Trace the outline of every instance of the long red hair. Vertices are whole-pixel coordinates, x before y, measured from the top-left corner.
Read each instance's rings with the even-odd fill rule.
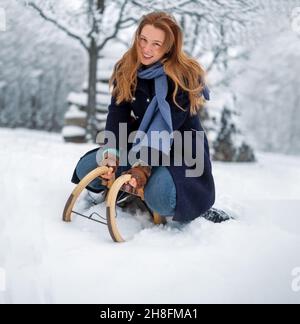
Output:
[[[151,25],[165,32],[165,41],[163,45],[164,57],[160,60],[163,65],[166,75],[170,77],[174,83],[173,101],[179,108],[185,110],[176,103],[176,97],[179,87],[189,93],[190,105],[191,114],[196,114],[199,109],[202,108],[205,101],[201,93],[205,81],[205,71],[197,61],[185,53],[182,48],[183,44],[183,33],[175,18],[166,12],[156,11],[143,16],[142,17],[134,36],[133,44],[125,53],[120,60],[116,63],[114,71],[109,81],[110,88],[115,85],[111,94],[116,97],[117,105],[124,101],[132,101],[134,93],[136,89],[137,81],[137,71],[141,64],[138,54],[138,41],[142,30],[145,25]]]

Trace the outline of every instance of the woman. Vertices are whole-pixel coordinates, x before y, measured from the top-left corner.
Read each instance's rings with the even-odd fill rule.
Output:
[[[159,127],[169,131],[178,131],[183,135],[185,131],[193,131],[191,147],[194,155],[195,151],[195,131],[203,131],[197,112],[202,108],[205,99],[209,100],[209,93],[204,84],[205,72],[197,62],[182,51],[183,41],[182,32],[174,17],[164,12],[152,12],[142,17],[134,37],[134,41],[132,46],[117,63],[110,81],[110,86],[114,85],[111,102],[108,108],[108,113],[105,131],[111,131],[116,137],[116,146],[92,150],[81,158],[73,174],[72,182],[77,183],[86,174],[100,164],[109,166],[109,172],[102,178],[107,180],[124,173],[130,173],[132,177],[128,184],[123,187],[124,191],[133,192],[139,188],[143,187],[145,201],[149,208],[163,216],[172,216],[175,221],[183,222],[192,220],[209,210],[215,201],[215,188],[212,174],[208,143],[204,132],[204,162],[202,176],[186,177],[186,171],[190,168],[183,162],[181,166],[174,165],[174,159],[167,165],[151,166],[149,162],[131,165],[119,166],[120,152],[124,152],[124,148],[119,145],[119,132],[120,124],[124,123],[127,127],[127,135],[136,130],[142,130],[150,134],[155,127]],[[95,180],[89,187],[90,191],[99,192],[106,187],[99,181]],[[166,147],[170,146],[170,155],[174,155],[174,144],[172,140]],[[132,144],[126,153],[133,148],[137,144]],[[97,165],[96,159],[101,154],[100,160]]]

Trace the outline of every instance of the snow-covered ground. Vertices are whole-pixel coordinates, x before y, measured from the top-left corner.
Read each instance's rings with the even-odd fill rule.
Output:
[[[258,162],[253,164],[212,163],[217,192],[216,207],[236,215],[238,219],[215,225],[203,219],[198,219],[180,229],[170,223],[166,226],[151,226],[137,233],[131,241],[121,244],[113,243],[105,226],[75,217],[74,222],[66,224],[60,220],[65,201],[73,188],[70,178],[74,167],[80,156],[96,146],[84,144],[65,144],[59,135],[35,131],[0,129],[0,182],[1,186],[0,239],[0,303],[182,303],[232,303],[264,303],[300,303],[299,279],[300,255],[300,157],[261,153],[257,154]]]

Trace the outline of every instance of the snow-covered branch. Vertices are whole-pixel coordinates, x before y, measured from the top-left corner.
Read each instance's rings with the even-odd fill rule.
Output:
[[[128,20],[128,18],[125,18],[124,22],[122,19],[123,19],[124,12],[129,0],[125,0],[122,5],[119,11],[118,18],[112,34],[105,38],[97,47],[100,52],[105,46],[108,42],[109,40],[114,39],[117,35],[120,29],[122,24],[127,22]],[[131,19],[133,19],[134,18],[129,18]]]
[[[87,50],[88,50],[88,46],[87,45],[82,38],[71,31],[65,26],[61,23],[56,20],[56,19],[49,16],[38,6],[33,2],[28,2],[28,6],[32,7],[35,10],[47,21],[51,22],[52,23],[58,28],[63,31],[69,36],[79,41],[83,47]]]

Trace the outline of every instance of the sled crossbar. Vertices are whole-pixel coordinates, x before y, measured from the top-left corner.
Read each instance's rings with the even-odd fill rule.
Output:
[[[101,219],[105,220],[107,219],[95,212],[92,213],[88,216],[81,213],[77,212],[73,210],[72,209],[72,213],[73,213],[79,216],[95,222],[105,225],[107,225],[107,223],[94,218],[92,217],[95,215]]]

